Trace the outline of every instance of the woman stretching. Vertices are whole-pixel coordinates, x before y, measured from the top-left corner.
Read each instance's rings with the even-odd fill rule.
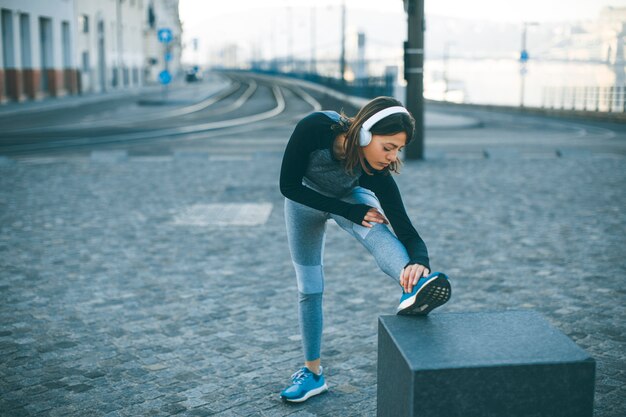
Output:
[[[415,121],[401,103],[391,97],[378,97],[365,105],[354,118],[348,119],[333,111],[315,112],[301,120],[297,125],[286,147],[281,167],[280,188],[285,198],[285,214],[289,246],[296,273],[299,298],[299,321],[304,351],[305,366],[292,375],[292,384],[280,393],[285,401],[300,402],[328,390],[322,370],[320,355],[322,332],[322,296],[324,288],[324,279],[322,263],[326,222],[331,218],[343,229],[356,238],[373,256],[380,269],[403,288],[397,314],[426,315],[433,309],[447,302],[451,293],[449,281],[443,273],[430,273],[429,257],[425,244],[409,220],[398,189],[391,172],[397,173],[400,165],[398,154],[414,136]]]

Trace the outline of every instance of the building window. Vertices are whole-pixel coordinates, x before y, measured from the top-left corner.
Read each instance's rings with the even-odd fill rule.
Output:
[[[90,69],[89,51],[83,51],[82,54],[82,69],[83,73],[88,73]]]
[[[70,27],[69,22],[62,22],[62,46],[63,62],[64,68],[71,68],[71,48],[70,31]]]
[[[52,39],[52,20],[49,18],[39,17],[39,24],[40,46],[40,59],[42,71],[41,72],[41,90],[48,93],[50,88],[48,76],[46,70],[54,69],[54,49]]]
[[[78,17],[78,30],[82,33],[89,33],[89,19],[88,15],[83,14]]]
[[[148,23],[150,28],[153,29],[155,28],[156,24],[156,18],[154,12],[153,6],[151,4],[148,8]]]

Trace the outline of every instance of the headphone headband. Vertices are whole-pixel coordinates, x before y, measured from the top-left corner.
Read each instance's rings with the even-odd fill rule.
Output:
[[[362,125],[360,130],[359,141],[360,146],[367,146],[371,141],[372,136],[370,130],[374,125],[386,117],[393,114],[401,113],[410,114],[407,109],[401,106],[393,106],[384,109],[376,113],[366,120]]]

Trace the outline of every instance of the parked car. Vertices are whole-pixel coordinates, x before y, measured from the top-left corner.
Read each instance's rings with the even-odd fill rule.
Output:
[[[197,82],[202,80],[202,73],[199,68],[199,67],[195,66],[187,70],[185,77],[186,82]]]

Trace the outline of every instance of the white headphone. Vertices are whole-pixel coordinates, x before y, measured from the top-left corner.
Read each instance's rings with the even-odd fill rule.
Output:
[[[359,133],[359,143],[361,147],[365,147],[370,143],[372,138],[372,134],[370,130],[375,124],[383,119],[388,116],[394,114],[401,113],[410,114],[404,107],[400,106],[393,106],[384,109],[378,112],[373,115],[363,123]]]

